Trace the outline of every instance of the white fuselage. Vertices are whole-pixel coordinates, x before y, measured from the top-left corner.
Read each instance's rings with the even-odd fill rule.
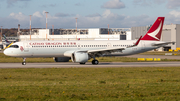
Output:
[[[13,48],[11,47],[5,50],[4,53],[5,54],[9,56],[17,57],[21,57],[25,58],[30,57],[70,57],[64,53],[70,52],[81,51],[96,50],[103,49],[120,48],[124,48],[125,49],[120,52],[113,52],[110,54],[105,54],[102,56],[117,56],[130,55],[144,52],[155,49],[159,48],[161,46],[152,46],[152,44],[157,43],[162,43],[159,41],[147,41],[141,40],[137,46],[131,47],[130,46],[134,45],[136,42],[136,40],[132,40],[128,41],[127,40],[111,41],[84,41],[78,40],[80,41],[31,41],[17,42],[12,45],[18,45],[18,47],[17,48]]]

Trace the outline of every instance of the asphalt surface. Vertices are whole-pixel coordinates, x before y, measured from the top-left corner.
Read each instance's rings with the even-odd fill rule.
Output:
[[[97,65],[92,65],[91,62],[87,62],[85,65],[81,65],[78,63],[67,62],[57,63],[28,63],[25,65],[20,64],[22,63],[0,63],[0,68],[80,68],[78,67],[83,68],[89,67],[93,68],[97,68],[112,67],[167,67],[171,66],[180,67],[180,62],[176,61],[178,62],[163,62],[159,61],[157,62],[101,62]],[[142,58],[153,58],[170,59],[180,59],[180,56],[174,56],[172,55],[168,56],[164,55],[140,55],[139,54],[135,55],[125,56],[125,57]],[[1,50],[0,52],[2,52]]]
[[[138,54],[134,55],[125,56],[123,57],[127,57],[140,58],[155,58],[168,59],[180,59],[180,56],[168,55],[143,55]],[[3,51],[0,51],[0,53],[3,53]]]
[[[138,54],[134,55],[124,56],[127,57],[140,58],[155,58],[168,59],[180,59],[180,56],[168,55],[143,55]]]
[[[180,67],[180,62],[102,62],[97,65],[93,65],[89,62],[88,61],[85,65],[81,65],[78,63],[67,62],[69,63],[62,62],[64,63],[28,63],[25,65],[20,64],[22,63],[0,63],[0,68],[88,68],[86,67],[94,68],[98,68],[115,67],[173,67],[171,66],[176,67]]]

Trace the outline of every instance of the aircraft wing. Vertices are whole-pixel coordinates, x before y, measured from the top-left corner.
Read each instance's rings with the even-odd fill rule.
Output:
[[[104,54],[110,54],[112,52],[122,52],[122,50],[126,49],[124,48],[109,48],[105,49],[93,50],[89,50],[86,52],[90,55],[97,56],[102,56]]]
[[[141,35],[139,39],[138,39],[134,45],[126,47],[120,47],[112,48],[102,49],[94,50],[80,51],[77,52],[85,52],[92,56],[94,56],[98,57],[103,55],[112,53],[113,52],[123,52],[121,51],[126,49],[124,48],[129,48],[134,47],[138,45],[142,37]]]
[[[108,49],[103,49],[95,50],[91,50],[87,51],[88,53],[101,52],[112,52],[121,51],[125,49],[126,48],[106,48]]]
[[[176,42],[164,42],[164,43],[152,44],[152,46],[159,46],[171,44],[174,44]]]
[[[119,48],[118,47],[116,48],[111,48],[96,50],[91,50],[87,51],[89,54],[90,55],[100,56],[104,54],[110,54],[112,52],[122,52],[122,50],[124,50],[126,48],[134,47],[138,45],[142,37],[141,35],[140,37],[136,42],[134,45],[122,48],[123,47]]]
[[[106,54],[110,54],[112,52],[122,52],[122,50],[126,49],[124,48],[108,48],[106,49],[91,50],[77,50],[76,52],[87,53],[91,56],[93,57],[94,56],[98,57],[103,55]],[[66,55],[64,56],[71,57],[72,53],[73,53],[76,51],[67,51],[63,54]]]

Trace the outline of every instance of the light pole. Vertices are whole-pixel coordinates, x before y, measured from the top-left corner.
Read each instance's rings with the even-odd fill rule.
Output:
[[[45,12],[46,14],[46,40],[47,38],[47,16],[49,12]]]
[[[31,16],[33,15],[30,15],[30,41],[31,39]]]
[[[108,41],[109,39],[109,23],[108,25]]]
[[[2,27],[4,26],[1,26],[1,34],[0,38],[1,36],[1,42],[2,40]]]
[[[76,33],[77,31],[77,19],[79,18],[75,18],[76,20]]]
[[[76,20],[76,41],[77,39],[77,19],[79,18],[75,18]]]
[[[54,25],[52,25],[52,31],[53,39],[51,40],[54,40]]]
[[[17,33],[18,41],[20,41],[20,24],[18,24],[18,32]]]
[[[46,14],[46,30],[47,28],[47,17],[49,12],[45,12]]]

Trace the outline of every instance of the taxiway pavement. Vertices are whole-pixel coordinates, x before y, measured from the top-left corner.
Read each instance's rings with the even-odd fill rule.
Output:
[[[25,65],[20,64],[22,63],[0,63],[0,68],[88,68],[86,67],[94,68],[98,68],[115,67],[173,67],[171,66],[176,67],[180,67],[180,62],[101,62],[97,65],[93,65],[89,62],[88,62],[84,65],[80,65],[79,63],[65,62],[61,63],[28,63]]]
[[[180,56],[168,55],[147,55],[135,54],[136,55],[123,56],[126,57],[139,58],[155,58],[168,59],[179,59],[180,61]]]

